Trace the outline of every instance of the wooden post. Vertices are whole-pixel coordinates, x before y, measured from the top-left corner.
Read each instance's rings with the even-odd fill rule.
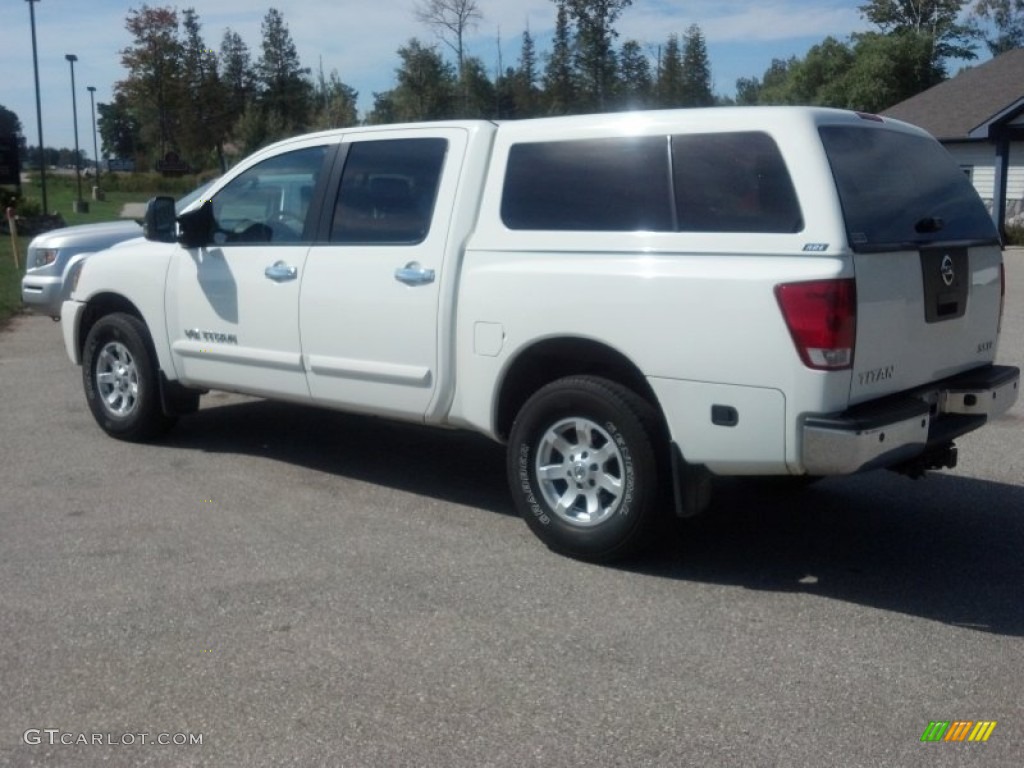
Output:
[[[15,210],[13,206],[6,207],[6,216],[8,220],[12,246],[12,252],[16,268],[20,273],[20,261],[17,238],[17,230],[15,214]]]

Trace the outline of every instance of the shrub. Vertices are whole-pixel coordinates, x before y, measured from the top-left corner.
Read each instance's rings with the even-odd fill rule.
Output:
[[[25,197],[21,192],[9,191],[0,191],[0,216],[3,216],[7,206],[12,205],[14,206],[19,217],[32,217],[40,215],[42,212],[41,202],[34,198]]]

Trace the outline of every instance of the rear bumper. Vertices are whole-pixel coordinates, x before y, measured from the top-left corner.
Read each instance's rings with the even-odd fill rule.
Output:
[[[977,428],[1011,408],[1018,399],[1020,386],[1020,370],[1016,367],[988,366],[948,378],[902,394],[859,405],[839,414],[805,417],[802,429],[802,464],[809,475],[837,475],[890,466],[911,460],[930,449],[949,444],[952,440]]]

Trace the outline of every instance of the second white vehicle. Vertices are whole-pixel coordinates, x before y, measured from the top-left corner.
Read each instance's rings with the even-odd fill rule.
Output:
[[[37,235],[29,244],[26,256],[26,271],[21,284],[22,303],[35,311],[59,320],[62,304],[70,295],[70,289],[84,260],[93,253],[110,247],[121,242],[142,236],[142,226],[132,218],[64,227]],[[208,181],[177,201],[177,211],[183,211],[210,186]]]

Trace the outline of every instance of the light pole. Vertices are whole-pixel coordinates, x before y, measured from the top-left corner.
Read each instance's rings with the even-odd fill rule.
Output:
[[[39,77],[34,10],[34,3],[39,0],[25,0],[29,3],[30,9],[31,32],[35,81],[36,109],[37,113],[39,166],[43,214],[48,214],[48,208],[45,172],[46,160],[43,139]]]
[[[95,110],[95,96],[96,86],[86,86],[90,94],[92,118],[92,124],[94,139],[95,186],[94,197],[98,200],[102,199],[102,194],[100,182],[100,165],[98,151],[97,134]]]
[[[78,60],[77,56],[73,54],[66,54],[65,58],[70,65],[73,107],[74,135],[75,135],[75,163],[77,183],[77,198],[73,205],[73,209],[75,213],[88,213],[88,204],[82,199],[81,178],[81,155],[79,147],[77,120],[77,112],[76,93],[74,73],[74,62]]]

